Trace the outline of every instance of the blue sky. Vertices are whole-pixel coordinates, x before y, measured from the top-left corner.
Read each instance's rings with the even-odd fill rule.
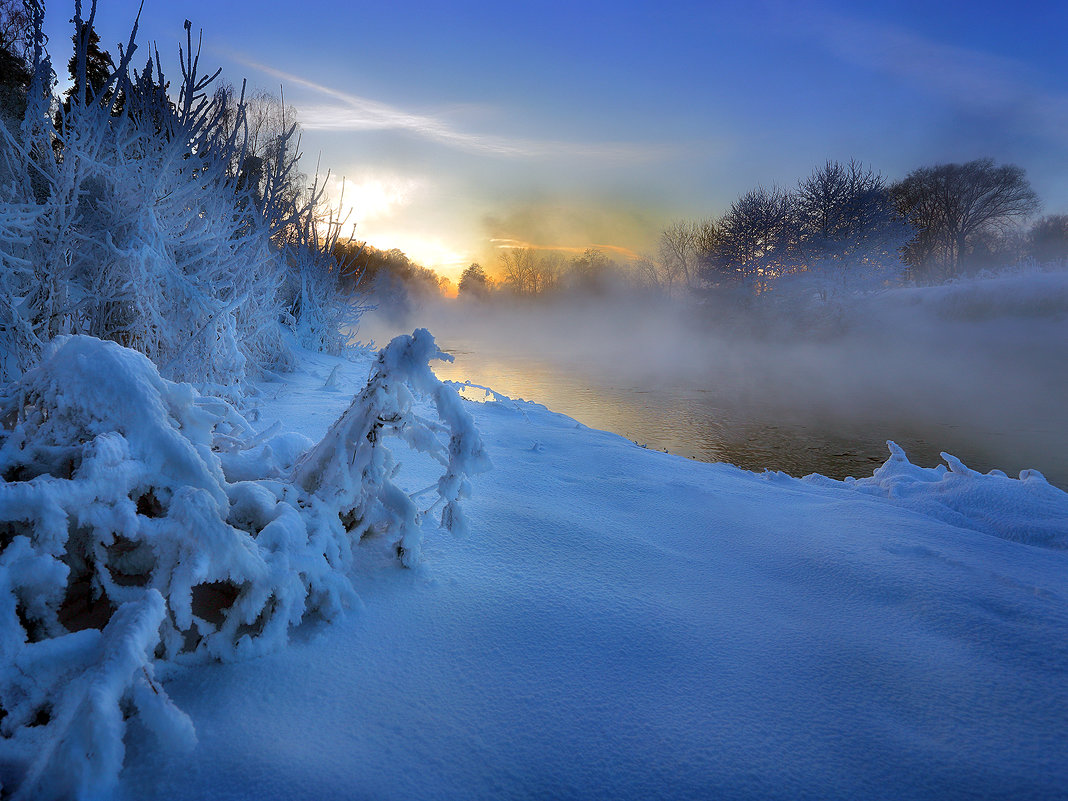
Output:
[[[1062,2],[696,3],[593,2],[539,3],[430,2],[406,3],[196,1],[179,3],[145,0],[139,42],[157,41],[171,75],[177,75],[176,48],[186,17],[204,31],[204,62],[223,67],[225,80],[270,89],[282,86],[304,125],[304,170],[314,171],[316,159],[345,183],[359,236],[380,247],[402,247],[420,261],[454,275],[473,259],[492,265],[496,246],[517,242],[547,247],[614,246],[637,252],[652,251],[658,231],[672,218],[719,215],[739,193],[757,185],[791,185],[825,160],[858,158],[894,179],[923,164],[988,157],[1023,165],[1050,214],[1068,211],[1068,4]],[[125,40],[138,3],[101,0],[97,26],[106,47]],[[51,2],[48,13],[54,60],[62,71],[69,54],[71,4]]]

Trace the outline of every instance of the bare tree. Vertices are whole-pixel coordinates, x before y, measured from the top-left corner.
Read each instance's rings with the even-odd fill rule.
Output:
[[[901,268],[899,251],[909,239],[909,226],[896,210],[885,181],[880,174],[852,160],[845,164],[831,160],[800,182],[795,197],[801,254],[807,273],[818,281],[818,290],[823,300],[836,289],[855,289],[861,285],[884,280]]]
[[[891,195],[898,210],[910,224],[914,233],[902,250],[904,260],[909,267],[910,278],[916,278],[918,273],[933,273],[937,261],[942,261],[944,266],[945,251],[941,244],[943,240],[941,198],[921,181],[909,181],[907,179],[892,185]]]
[[[554,251],[544,251],[535,258],[535,271],[534,294],[548,294],[558,289],[565,269],[564,257],[559,253]]]
[[[502,270],[502,281],[513,293],[520,295],[535,294],[535,283],[534,251],[529,248],[509,248],[502,251],[498,257]]]
[[[561,269],[561,260],[558,254],[551,253],[539,255],[533,248],[510,248],[502,251],[499,257],[503,275],[503,283],[516,295],[532,297],[550,292],[556,287]]]
[[[948,276],[958,274],[964,262],[975,246],[983,237],[1002,233],[1039,210],[1039,201],[1022,168],[1011,164],[997,166],[991,158],[959,164],[941,164],[914,170],[892,189],[899,209],[920,232],[918,244],[910,245],[911,257],[923,259],[923,266],[930,268],[933,262],[938,263]]]
[[[836,161],[829,161],[799,183],[796,198],[798,217],[807,246],[846,257],[853,252],[862,251],[882,240],[888,233],[897,234],[902,230],[888,193],[888,186],[881,175],[851,159],[846,165]]]
[[[795,270],[797,266],[799,230],[794,196],[778,188],[771,189],[760,188],[750,191],[734,202],[718,225],[718,238],[714,254],[705,267],[710,279],[717,283],[724,279],[740,280],[753,288],[758,293],[766,290],[772,280]]]
[[[1047,262],[1062,261],[1068,259],[1068,215],[1050,215],[1038,220],[1031,228],[1028,237],[1030,254],[1037,262]]]
[[[34,39],[34,24],[31,4],[26,0],[0,0],[0,118],[12,126],[20,124],[26,108],[26,93],[32,79],[32,66]]]
[[[33,58],[34,40],[34,25],[33,4],[27,0],[0,0],[0,54],[4,59],[0,64],[5,69],[4,82],[12,76],[7,70],[15,68],[28,76],[29,68]]]
[[[711,219],[702,221],[676,220],[671,223],[661,232],[658,249],[659,250],[658,283],[669,291],[675,286],[679,285],[688,290],[694,289],[699,279],[702,261],[714,250],[717,237],[717,228]]]
[[[571,259],[568,263],[563,279],[568,289],[583,291],[603,291],[609,283],[613,274],[618,272],[618,265],[604,253],[596,248],[587,248],[582,254]]]

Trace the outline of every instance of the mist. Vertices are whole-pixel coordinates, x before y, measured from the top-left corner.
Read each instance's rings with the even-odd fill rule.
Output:
[[[1058,486],[1068,487],[1068,369],[1068,271],[1031,271],[963,281],[939,287],[903,288],[826,303],[786,292],[744,299],[726,295],[683,301],[628,292],[572,294],[531,303],[515,300],[426,302],[399,321],[369,314],[357,336],[381,340],[396,332],[427,326],[458,361],[437,370],[446,377],[486,385],[507,395],[537,401],[593,427],[610,429],[643,445],[709,461],[729,461],[749,469],[781,469],[792,474],[867,475],[886,458],[885,439],[897,440],[920,465],[933,466],[945,450],[981,471],[1037,469]]]

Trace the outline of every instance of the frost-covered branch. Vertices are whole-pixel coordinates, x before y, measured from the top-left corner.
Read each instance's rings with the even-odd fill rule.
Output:
[[[43,363],[0,391],[0,735],[7,739],[22,798],[98,795],[114,780],[122,763],[124,720],[132,710],[170,746],[194,741],[190,723],[152,680],[153,660],[231,660],[279,648],[307,615],[333,620],[355,597],[351,568],[360,551],[382,542],[407,567],[419,559],[424,513],[399,485],[399,465],[387,445],[389,435],[438,461],[444,469],[436,484],[441,526],[458,532],[464,524],[460,500],[470,492],[468,476],[489,467],[480,439],[457,393],[434,377],[427,360],[441,355],[428,332],[394,339],[379,355],[367,385],[319,444],[270,430],[258,434],[224,399],[200,397],[190,385],[166,381],[143,354],[94,338],[76,335],[53,342]],[[417,396],[431,401],[437,420],[415,412]]]
[[[367,385],[317,446],[309,451],[294,468],[293,481],[305,491],[335,505],[346,528],[357,536],[387,532],[403,564],[413,566],[419,559],[423,513],[411,498],[392,482],[397,466],[393,455],[383,442],[387,434],[398,437],[414,450],[428,454],[446,468],[435,487],[442,507],[441,526],[460,534],[467,528],[459,501],[471,491],[466,476],[489,469],[489,462],[471,418],[456,391],[439,380],[427,364],[432,359],[452,359],[438,349],[427,329],[419,329],[411,336],[399,336],[379,353]],[[419,416],[413,409],[417,394],[431,400],[439,421]],[[448,443],[441,441],[438,433],[448,433]]]
[[[182,77],[175,102],[170,99],[157,53],[140,73],[130,69],[137,23],[114,71],[105,76],[87,77],[95,3],[86,22],[76,8],[75,93],[53,118],[46,90],[52,70],[43,49],[43,16],[38,5],[34,75],[21,128],[0,130],[0,379],[13,380],[37,363],[47,342],[65,334],[89,334],[138,349],[164,368],[166,376],[232,392],[250,375],[292,366],[289,333],[303,346],[340,352],[363,307],[344,289],[330,249],[334,228],[326,224],[326,242],[318,230],[323,222],[321,189],[299,190],[295,123],[277,136],[267,168],[252,186],[244,167],[260,156],[250,153],[245,95],[234,105],[209,89],[218,72],[208,76],[199,73],[200,55],[187,22],[185,47],[179,49]]]

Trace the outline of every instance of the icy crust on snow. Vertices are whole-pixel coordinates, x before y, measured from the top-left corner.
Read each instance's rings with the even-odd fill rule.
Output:
[[[836,481],[817,474],[806,477],[807,481],[827,486],[847,486],[868,495],[884,498],[899,506],[916,511],[943,522],[1025,544],[1058,549],[1068,549],[1068,494],[1048,483],[1038,470],[1023,470],[1016,480],[997,470],[984,474],[969,468],[951,454],[940,453],[946,465],[924,468],[911,463],[902,448],[892,441],[887,441],[891,457],[868,478]]]
[[[366,553],[381,551],[411,567],[419,558],[424,511],[393,482],[400,467],[385,443],[391,435],[437,459],[445,470],[435,487],[444,528],[462,529],[460,499],[468,493],[467,475],[489,467],[478,434],[456,393],[436,380],[426,362],[440,355],[432,337],[424,330],[394,340],[378,357],[366,387],[317,446],[305,437],[268,431],[258,436],[225,401],[201,397],[189,386],[164,380],[146,357],[113,343],[82,336],[60,340],[42,363],[0,394],[0,734],[16,756],[0,767],[2,784],[15,783],[17,797],[78,797],[106,791],[122,767],[125,712],[131,710],[168,745],[195,743],[191,725],[152,679],[153,659],[230,660],[276,650],[309,612],[331,620],[356,598],[350,574],[357,545]],[[431,397],[441,421],[419,417],[411,409],[417,395]]]

